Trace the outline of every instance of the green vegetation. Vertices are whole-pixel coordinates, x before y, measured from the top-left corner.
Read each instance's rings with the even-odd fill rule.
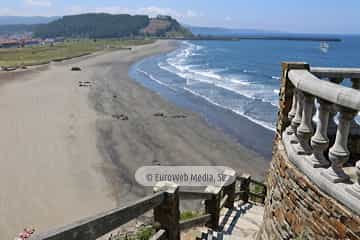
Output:
[[[180,216],[180,219],[181,221],[190,220],[190,219],[202,216],[203,215],[199,212],[193,211],[184,211],[186,212],[182,212]]]
[[[249,191],[254,194],[261,196],[266,195],[266,189],[265,185],[259,183],[253,182],[251,182]],[[255,202],[262,202],[262,197],[258,197],[253,195],[250,195],[250,199]]]
[[[147,240],[151,238],[155,233],[155,229],[149,227],[147,228],[139,229],[141,230],[137,233],[136,240]]]
[[[12,25],[0,25],[0,35],[14,34],[17,33],[33,32],[38,25],[32,25],[18,24],[14,24]]]
[[[124,236],[125,235],[117,235],[112,237],[111,240],[149,240],[156,232],[153,226],[145,226],[138,229],[133,233],[129,233]],[[190,219],[198,217],[202,215],[200,212],[192,211],[186,211],[181,213],[180,218],[181,221],[190,220]]]
[[[137,36],[177,37],[186,36],[188,37],[193,36],[191,32],[180,24],[174,19],[170,17],[165,19],[151,18],[140,15],[133,16],[125,14],[115,15],[100,13],[90,13],[78,15],[65,16],[48,23],[42,24],[24,24],[0,25],[0,34],[10,34],[30,32],[33,33],[34,37],[45,38],[65,37],[72,38],[115,38]]]
[[[38,25],[35,29],[34,36],[44,38],[65,37],[88,38],[112,38],[125,37],[133,35],[138,35],[141,29],[146,27],[149,23],[149,17],[139,15],[133,16],[125,14],[118,15],[89,13],[90,14],[85,14],[69,16],[65,16],[48,24]]]
[[[54,45],[37,46],[21,48],[0,49],[0,66],[5,67],[17,67],[35,65],[46,63],[51,61],[62,60],[73,57],[80,56],[103,50],[115,50],[123,48],[127,48],[130,46],[147,44],[153,42],[153,40],[125,40],[109,39],[95,40],[84,39],[80,40],[68,40],[63,43],[58,43]]]

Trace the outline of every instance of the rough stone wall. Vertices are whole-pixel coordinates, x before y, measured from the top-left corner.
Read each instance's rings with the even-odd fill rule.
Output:
[[[355,214],[332,198],[323,192],[316,186],[293,165],[288,159],[283,145],[280,138],[278,137],[274,140],[273,157],[270,170],[267,179],[268,190],[265,210],[264,221],[261,230],[258,235],[258,239],[339,239],[360,240],[360,217]]]

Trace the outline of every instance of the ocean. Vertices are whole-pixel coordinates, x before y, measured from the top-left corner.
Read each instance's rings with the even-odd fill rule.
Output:
[[[221,109],[230,114],[234,114],[245,118],[260,127],[272,132],[274,131],[277,118],[281,67],[281,61],[299,61],[308,62],[311,66],[332,67],[360,67],[360,36],[341,36],[343,42],[329,42],[329,48],[327,52],[321,51],[319,42],[263,40],[244,40],[237,42],[215,41],[183,41],[176,51],[163,55],[147,58],[136,64],[130,69],[130,76],[152,90],[156,91],[165,98],[181,106],[200,113],[208,120],[218,127],[233,132],[225,123],[218,123],[221,116],[215,117],[210,114],[208,104]],[[251,141],[247,144],[252,146]]]

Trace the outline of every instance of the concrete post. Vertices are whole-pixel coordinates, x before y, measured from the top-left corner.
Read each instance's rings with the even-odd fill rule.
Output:
[[[311,141],[311,145],[313,149],[313,153],[310,158],[310,162],[313,167],[316,168],[326,168],[330,165],[328,160],[326,159],[324,154],[327,149],[329,145],[329,139],[327,135],[329,118],[329,114],[331,109],[331,103],[324,100],[318,98],[319,105],[319,120],[317,123],[315,135],[312,137]]]
[[[242,178],[240,184],[240,194],[241,192],[240,200],[244,201],[246,204],[249,200],[249,194],[250,188],[251,176],[247,174],[244,174],[240,177]]]
[[[349,181],[349,176],[344,172],[343,167],[344,163],[348,161],[350,154],[347,146],[350,128],[350,124],[356,114],[356,112],[350,109],[345,108],[341,107],[340,110],[339,122],[337,130],[335,142],[333,146],[329,151],[329,158],[331,161],[331,167],[322,174],[329,179],[333,183],[345,182]]]
[[[297,129],[297,135],[299,140],[298,151],[299,154],[311,154],[311,149],[309,143],[310,143],[310,139],[313,133],[312,121],[314,104],[314,97],[309,94],[305,93],[303,93],[304,98],[303,101],[303,110],[301,122],[300,126]]]
[[[333,137],[335,136],[337,128],[337,125],[334,118],[336,116],[337,112],[337,107],[334,103],[334,105],[332,105],[332,109],[331,109],[329,117],[328,130],[328,134],[331,138],[331,142],[333,141]],[[330,78],[329,81],[335,84],[339,84],[344,80],[341,78]]]
[[[291,144],[299,144],[299,140],[297,136],[297,130],[301,123],[303,111],[304,95],[302,94],[304,93],[299,90],[296,90],[295,92],[297,100],[296,104],[297,104],[296,108],[296,112],[294,117],[292,120],[289,128],[291,129],[290,133],[292,133],[291,136]]]
[[[235,199],[236,183],[236,172],[234,171],[230,171],[232,172],[226,172],[225,175],[229,177],[229,181],[227,185],[223,188],[224,195],[228,194],[228,198],[224,206],[227,208],[232,209],[234,206]]]
[[[160,224],[158,230],[163,229],[167,231],[167,240],[180,240],[180,227],[179,223],[180,219],[179,200],[179,192],[178,194],[179,189],[178,185],[170,182],[158,182],[154,188],[154,192],[158,192],[163,191],[165,192],[165,198],[164,203],[154,209],[154,221]]]
[[[207,200],[205,200],[205,209],[207,214],[211,214],[211,220],[205,225],[208,227],[216,231],[217,231],[219,227],[220,211],[220,204],[221,200],[220,197],[222,188],[220,187],[214,186],[210,186],[206,188],[205,192],[210,193],[212,194],[212,198]]]

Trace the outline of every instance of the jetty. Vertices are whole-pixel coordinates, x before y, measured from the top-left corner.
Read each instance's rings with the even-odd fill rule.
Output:
[[[326,42],[341,42],[342,40],[341,38],[323,37],[295,36],[290,35],[286,36],[284,35],[278,36],[252,36],[248,35],[240,36],[215,36],[197,35],[199,36],[185,37],[179,37],[163,38],[166,39],[182,40],[201,41],[231,41],[252,40],[271,40],[292,41],[305,41]]]

